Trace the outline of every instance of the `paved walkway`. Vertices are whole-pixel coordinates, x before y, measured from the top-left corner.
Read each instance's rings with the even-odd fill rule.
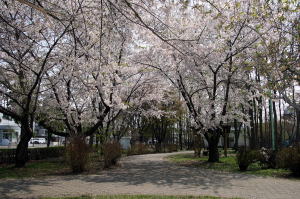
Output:
[[[148,194],[171,195],[204,195],[228,197],[254,198],[275,199],[300,199],[300,181],[296,180],[280,179],[268,177],[260,177],[248,175],[225,173],[203,169],[177,166],[167,162],[163,159],[170,154],[153,154],[149,155],[132,156],[122,159],[122,168],[101,171],[99,175],[82,175],[58,176],[41,179],[14,179],[0,180],[0,199],[6,198],[10,199],[21,198],[36,198],[48,196],[54,197],[57,196],[67,196],[113,194]]]

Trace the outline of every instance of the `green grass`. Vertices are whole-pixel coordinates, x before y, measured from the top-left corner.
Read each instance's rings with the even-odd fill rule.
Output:
[[[7,178],[37,178],[47,176],[72,174],[72,172],[65,160],[63,156],[59,158],[51,158],[43,160],[39,160],[29,161],[24,168],[15,168],[13,164],[5,165],[0,165],[0,179]],[[89,161],[87,167],[87,171],[86,171],[81,174],[94,174],[102,170],[103,168],[103,162],[99,154],[97,153],[92,153]]]
[[[228,155],[232,154],[236,154],[237,152],[233,149],[231,148],[229,148],[227,149],[227,153]],[[222,154],[224,154],[224,150],[223,149],[219,149],[219,153]]]
[[[220,158],[220,162],[216,163],[211,163],[207,162],[208,158],[209,157],[203,157],[197,158],[192,154],[175,154],[177,155],[172,155],[168,157],[169,160],[176,163],[186,166],[194,166],[206,169],[210,169],[229,172],[241,172],[236,162],[235,156],[222,157]],[[281,169],[265,169],[261,167],[258,163],[254,163],[249,166],[247,171],[241,173],[250,174],[252,174],[262,176],[283,177],[289,176],[290,174],[291,173],[287,170]]]
[[[56,159],[52,159],[54,160],[46,160],[34,161],[28,162],[24,168],[14,168],[14,165],[0,165],[0,179],[5,178],[20,178],[37,177],[41,177],[47,175],[54,175],[61,174],[67,171],[68,169],[67,165],[62,162],[63,161]]]
[[[51,198],[42,198],[45,199],[221,199],[220,197],[202,196],[168,196],[150,195],[106,195],[102,196],[87,196],[73,197],[69,197]],[[236,197],[235,199],[237,199]]]

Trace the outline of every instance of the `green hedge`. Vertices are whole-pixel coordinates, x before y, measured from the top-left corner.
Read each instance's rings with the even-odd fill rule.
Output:
[[[29,160],[38,160],[50,158],[54,157],[58,157],[63,156],[65,152],[65,148],[63,147],[51,147],[47,148],[29,148],[28,151]],[[15,161],[15,157],[16,149],[0,149],[0,163],[14,163]]]

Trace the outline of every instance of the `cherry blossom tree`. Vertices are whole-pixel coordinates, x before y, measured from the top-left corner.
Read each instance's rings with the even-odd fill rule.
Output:
[[[142,53],[144,59],[137,58],[136,63],[158,69],[180,92],[194,120],[193,127],[196,133],[202,133],[206,138],[209,144],[209,161],[214,162],[219,160],[217,147],[224,128],[235,119],[249,125],[249,117],[241,107],[247,108],[250,100],[253,96],[249,89],[252,83],[248,78],[251,72],[248,68],[247,62],[251,57],[247,56],[259,41],[261,36],[256,31],[257,26],[261,25],[259,19],[255,14],[260,3],[256,1],[241,1],[237,2],[227,1],[192,1],[184,3],[171,1],[166,1],[162,4],[156,1],[140,3],[136,1],[124,1],[128,8],[123,14],[137,25],[143,27],[137,39],[144,49]]]
[[[144,71],[144,67],[136,67],[127,57],[135,51],[132,45],[132,33],[125,17],[111,4],[118,5],[117,1],[112,2],[101,0],[91,1],[85,0],[64,2],[55,0],[42,2],[38,1],[16,0],[14,1],[1,1],[1,53],[1,86],[1,112],[10,116],[21,124],[21,140],[17,148],[16,163],[18,167],[24,166],[27,159],[28,142],[33,134],[33,124],[36,119],[36,113],[38,113],[38,122],[48,128],[53,133],[61,135],[74,135],[86,136],[91,135],[103,126],[104,122],[108,123],[117,117],[119,113],[133,103],[137,105],[147,100],[162,100],[162,94],[165,86],[161,86],[158,93],[153,84],[161,81],[150,72]],[[69,132],[58,132],[48,123],[52,121],[60,121]],[[131,102],[133,96],[137,97],[137,92],[144,95],[143,100]]]
[[[59,21],[50,17],[45,16],[44,14],[16,1],[0,1],[1,10],[0,17],[0,71],[0,97],[1,101],[0,108],[0,112],[11,117],[21,125],[21,137],[16,152],[16,166],[20,167],[24,166],[28,156],[27,155],[28,142],[33,134],[33,124],[35,119],[35,115],[38,105],[38,101],[41,89],[41,82],[46,71],[52,67],[49,63],[50,60],[58,58],[53,54],[68,31],[72,20],[65,21],[63,18]]]
[[[259,64],[258,68],[266,81],[264,82],[262,86],[270,90],[274,90],[277,94],[269,94],[266,96],[273,98],[283,98],[285,102],[294,108],[297,116],[296,141],[300,142],[300,112],[299,99],[293,98],[293,88],[299,86],[299,19],[299,3],[291,0],[282,2],[270,3],[265,5],[264,14],[260,16],[269,27],[267,30],[262,27],[257,30],[263,35],[261,43],[257,49],[256,58],[255,62]]]
[[[21,140],[18,146],[16,158],[17,166],[24,166],[27,154],[28,142],[32,136],[33,123],[36,121],[48,128],[50,132],[65,136],[89,136],[100,130],[106,129],[122,114],[136,114],[148,117],[159,117],[168,113],[157,106],[173,102],[169,90],[175,89],[181,96],[193,120],[192,125],[194,133],[204,135],[209,144],[209,161],[214,162],[220,160],[217,148],[220,138],[233,121],[251,126],[252,119],[249,115],[254,98],[263,95],[268,96],[266,85],[271,85],[272,90],[277,90],[286,101],[298,110],[300,106],[289,97],[288,88],[299,83],[299,22],[298,3],[292,0],[286,1],[242,0],[238,1],[222,0],[177,1],[97,0],[61,1],[57,0],[41,1],[16,0],[12,1],[0,1],[1,10],[0,17],[0,95],[1,99],[0,112],[10,116],[21,124]],[[257,82],[252,76],[258,68],[263,76],[262,82]],[[54,128],[57,123],[61,123],[60,128]]]
[[[155,77],[155,73],[133,63],[130,59],[130,55],[136,52],[132,44],[132,36],[131,27],[119,11],[104,1],[82,1],[79,6],[81,7],[79,14],[74,17],[74,21],[70,27],[71,30],[60,47],[60,58],[52,62],[53,68],[46,73],[45,82],[42,87],[48,91],[44,93],[41,112],[44,119],[40,121],[51,131],[60,135],[83,136],[90,136],[99,130],[103,130],[104,124],[108,130],[108,126],[119,116],[122,111],[132,106],[139,107],[146,101],[161,101],[164,93],[168,85],[159,77]],[[51,121],[62,121],[67,129],[68,133],[58,132],[51,127]],[[153,114],[160,114],[153,105],[151,110]],[[154,84],[159,85],[159,89],[154,89]],[[52,110],[55,110],[55,115]]]

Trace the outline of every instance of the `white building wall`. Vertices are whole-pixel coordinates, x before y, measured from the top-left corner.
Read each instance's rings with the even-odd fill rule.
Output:
[[[0,113],[0,145],[2,141],[2,139],[6,136],[3,134],[11,134],[10,138],[10,142],[13,144],[17,144],[19,140],[21,130],[20,125],[15,122],[14,120],[7,119],[4,117],[3,119],[3,115],[4,114]]]
[[[119,142],[120,142],[122,149],[126,149],[126,150],[130,149],[131,145],[130,143],[131,137],[122,137]]]

